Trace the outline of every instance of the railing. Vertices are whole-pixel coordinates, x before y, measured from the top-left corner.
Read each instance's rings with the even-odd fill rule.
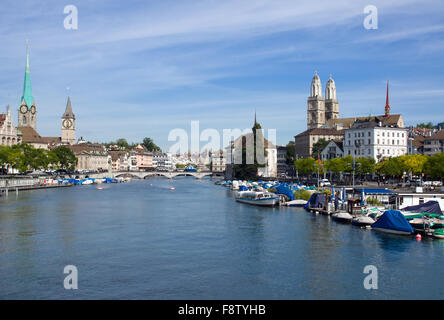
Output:
[[[1,179],[0,182],[0,188],[10,187],[14,187],[29,186],[36,184],[38,181],[39,180],[31,179]]]

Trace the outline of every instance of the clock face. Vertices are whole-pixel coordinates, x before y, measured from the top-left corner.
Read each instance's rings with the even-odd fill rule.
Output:
[[[23,114],[26,114],[28,110],[28,109],[26,105],[22,105],[20,108],[20,112]]]
[[[34,114],[35,114],[36,110],[35,106],[32,106],[31,109],[31,113]]]
[[[72,125],[72,121],[67,119],[66,118],[63,122],[63,126],[66,128],[70,128]]]

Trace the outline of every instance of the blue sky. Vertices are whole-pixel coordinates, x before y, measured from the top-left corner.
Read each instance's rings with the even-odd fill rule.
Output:
[[[132,142],[140,141],[147,135],[166,150],[173,143],[168,141],[168,133],[175,128],[190,130],[190,120],[200,120],[200,129],[247,128],[252,126],[255,108],[262,128],[277,128],[277,144],[286,144],[293,136],[306,129],[306,102],[313,73],[317,70],[324,88],[331,72],[336,83],[341,117],[384,113],[386,81],[390,78],[390,102],[393,113],[402,113],[407,125],[431,121],[435,123],[444,121],[444,1],[383,0],[293,1],[266,0],[246,1],[224,0],[189,1],[111,0],[77,1],[28,1],[2,0],[0,12],[0,107],[12,106],[15,122],[22,89],[25,64],[25,40],[29,39],[32,88],[38,111],[37,129],[42,136],[60,136],[61,118],[69,93],[77,120],[77,136],[92,141],[108,141],[123,137]],[[363,27],[364,7],[370,4],[378,7],[378,30],[368,30]],[[64,30],[64,7],[71,4],[78,8],[78,30]]]

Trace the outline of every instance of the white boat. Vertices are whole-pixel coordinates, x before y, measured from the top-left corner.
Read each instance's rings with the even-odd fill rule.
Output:
[[[82,185],[86,185],[93,184],[93,180],[89,179],[87,179],[82,182],[81,183]]]
[[[239,188],[239,182],[235,180],[233,180],[232,183],[232,190],[238,190]]]
[[[303,207],[308,201],[300,199],[296,199],[298,200],[294,200],[286,202],[286,205],[292,207]]]
[[[279,202],[279,197],[272,193],[267,192],[245,191],[241,191],[236,193],[236,201],[249,204],[261,206],[274,206],[278,204]]]
[[[353,218],[354,217],[347,212],[343,211],[339,211],[339,212],[332,214],[332,218],[338,221],[343,222],[351,222]]]
[[[373,224],[375,221],[374,219],[368,216],[363,215],[359,215],[354,217],[353,216],[352,223],[353,225],[360,226],[365,226]]]

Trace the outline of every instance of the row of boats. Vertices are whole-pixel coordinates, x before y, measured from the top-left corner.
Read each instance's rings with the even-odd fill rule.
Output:
[[[331,215],[332,219],[344,223],[350,223],[356,226],[367,228],[383,232],[404,235],[423,234],[444,240],[444,216],[438,201],[431,201],[415,206],[406,207],[399,210],[388,210],[384,207],[365,206],[365,195],[362,195],[362,199],[345,199],[345,189],[341,200],[325,193],[317,192],[314,187],[309,187],[299,184],[294,185],[282,184],[275,182],[227,181],[223,182],[219,181],[215,183],[223,185],[235,191],[235,198],[237,202],[253,205],[270,207],[281,205],[304,207],[309,211]],[[312,192],[309,200],[294,199],[294,192],[301,189]]]
[[[93,184],[112,183],[120,183],[129,181],[129,178],[124,178],[118,177],[120,178],[94,178],[76,179],[72,178],[60,179],[46,179],[42,181],[42,184],[52,184],[73,185],[89,185]]]
[[[331,212],[324,206],[318,205],[323,202],[319,198],[325,198],[324,194],[314,193],[304,207],[309,211],[331,214],[332,219],[340,222],[347,223],[387,233],[406,235],[412,235],[416,233],[428,235],[440,239],[444,239],[444,215],[437,201],[431,201],[415,206],[406,207],[399,210],[388,210],[383,207],[362,207],[360,212],[353,211],[353,203],[357,201],[354,198],[346,203],[340,200],[338,204],[341,209]]]

